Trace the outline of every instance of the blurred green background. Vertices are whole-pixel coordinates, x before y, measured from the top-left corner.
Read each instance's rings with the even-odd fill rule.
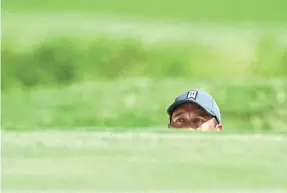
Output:
[[[168,122],[166,109],[178,94],[195,87],[211,92],[221,108],[223,123],[227,131],[287,131],[287,40],[287,1],[282,0],[270,1],[232,1],[222,0],[212,1],[162,0],[154,1],[148,0],[94,1],[90,0],[74,1],[3,0],[2,5],[2,82],[2,128],[8,130],[31,130],[87,128],[98,129],[105,128],[119,130],[130,128],[147,128],[166,127]]]

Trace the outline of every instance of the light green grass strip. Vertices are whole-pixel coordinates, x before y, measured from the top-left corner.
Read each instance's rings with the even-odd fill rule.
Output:
[[[49,191],[95,191],[106,190],[121,191],[125,190],[136,191],[148,190],[153,191],[190,190],[201,190],[210,192],[224,190],[256,190],[260,192],[260,190],[286,190],[286,168],[287,157],[285,153],[287,149],[287,137],[282,135],[238,135],[185,132],[164,134],[143,132],[137,133],[129,132],[125,133],[101,132],[96,133],[90,132],[49,132],[23,133],[3,132],[3,153],[2,157],[4,190],[36,191],[40,189]]]
[[[97,1],[91,0],[78,1],[72,0],[73,1],[63,0],[62,1],[52,0],[42,2],[35,0],[29,0],[25,1],[17,0],[3,0],[3,10],[7,11],[26,12],[51,12],[71,12],[92,13],[121,16],[122,15],[133,17],[141,17],[153,19],[157,18],[169,20],[206,21],[214,20],[223,21],[245,21],[268,22],[286,22],[287,20],[286,8],[287,4],[285,0],[268,1],[252,0],[253,1],[243,0],[237,2],[224,0],[215,0],[217,1],[203,0],[199,1],[193,0],[180,0],[176,1],[170,0],[159,0],[155,1],[151,0],[137,0],[139,1],[121,0],[118,1],[114,0]]]

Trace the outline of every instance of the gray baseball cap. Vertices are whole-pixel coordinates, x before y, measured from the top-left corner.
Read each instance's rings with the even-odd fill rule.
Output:
[[[171,116],[174,110],[180,105],[186,103],[194,103],[198,105],[202,108],[208,113],[213,116],[217,119],[218,123],[221,123],[221,115],[219,107],[216,102],[213,96],[203,91],[196,89],[192,89],[188,91],[183,93],[177,97],[176,97],[175,101],[171,104],[167,110],[167,113]]]

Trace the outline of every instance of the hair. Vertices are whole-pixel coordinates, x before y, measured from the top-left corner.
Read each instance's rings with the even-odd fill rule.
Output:
[[[214,116],[213,119],[214,117],[214,121],[216,125],[220,124],[217,118]]]

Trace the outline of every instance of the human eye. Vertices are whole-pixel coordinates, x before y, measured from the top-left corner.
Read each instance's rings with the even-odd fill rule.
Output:
[[[205,122],[205,119],[201,117],[196,117],[198,118],[195,118],[194,122],[197,124],[201,124]]]
[[[177,123],[181,122],[184,122],[184,118],[177,118],[176,117],[175,122],[179,122]]]

